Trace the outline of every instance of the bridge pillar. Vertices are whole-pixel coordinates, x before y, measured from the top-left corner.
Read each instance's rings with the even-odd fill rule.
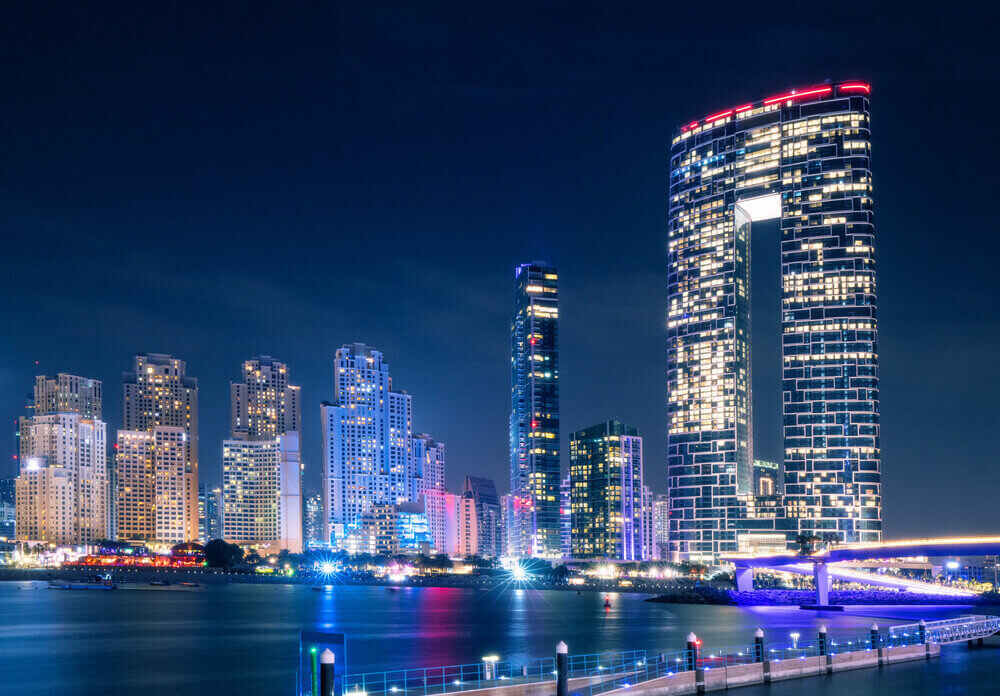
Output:
[[[735,570],[735,577],[738,592],[748,592],[753,590],[753,567],[737,567]]]
[[[829,605],[829,593],[830,589],[829,568],[825,563],[817,562],[814,565],[813,575],[816,588],[816,604],[820,606],[825,606]]]

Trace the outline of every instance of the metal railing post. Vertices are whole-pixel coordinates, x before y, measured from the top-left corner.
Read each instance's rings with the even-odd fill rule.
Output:
[[[568,696],[568,645],[564,642],[560,641],[556,647],[557,694],[557,696]]]

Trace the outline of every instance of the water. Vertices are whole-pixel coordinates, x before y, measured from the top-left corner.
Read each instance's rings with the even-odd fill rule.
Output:
[[[489,591],[426,588],[338,587],[330,592],[316,592],[302,586],[252,585],[209,586],[200,592],[119,591],[104,592],[44,590],[40,583],[0,583],[0,614],[3,629],[0,656],[0,693],[43,695],[183,694],[187,696],[290,695],[293,690],[299,628],[318,628],[346,634],[349,672],[477,662],[482,655],[494,653],[513,661],[553,654],[556,641],[565,640],[574,654],[624,649],[682,650],[687,632],[695,630],[708,649],[751,642],[754,629],[762,626],[770,640],[787,642],[790,631],[799,631],[805,640],[815,635],[818,623],[827,623],[832,633],[865,633],[873,614],[817,614],[788,608],[751,609],[730,607],[658,604],[642,601],[646,595],[612,595],[612,609],[604,611],[603,594],[522,590]],[[944,659],[741,690],[742,694],[882,694],[993,693],[1000,649],[990,647],[970,652],[963,647],[946,648]],[[946,615],[939,609],[880,609],[880,626]]]

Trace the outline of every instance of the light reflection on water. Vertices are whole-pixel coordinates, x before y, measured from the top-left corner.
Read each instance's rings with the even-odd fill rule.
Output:
[[[299,586],[263,585],[208,586],[203,592],[74,592],[31,589],[31,583],[0,583],[0,607],[4,638],[0,664],[4,692],[40,694],[134,694],[154,690],[191,696],[282,695],[291,694],[299,628],[317,628],[346,633],[349,672],[476,662],[485,653],[513,661],[553,654],[556,642],[565,640],[574,654],[636,648],[659,653],[683,648],[687,632],[694,630],[708,648],[747,644],[757,626],[763,628],[769,640],[786,641],[793,630],[809,640],[822,622],[833,634],[864,633],[876,615],[881,626],[956,613],[928,608],[885,608],[819,615],[792,608],[749,608],[644,603],[645,595],[612,593],[606,610],[604,593],[538,591],[528,588],[487,591],[432,588],[336,587],[322,592]],[[919,667],[934,672],[997,658],[997,652],[953,650],[937,665]],[[864,693],[868,682],[856,676],[842,681],[855,689],[828,693]],[[784,688],[811,693],[822,685],[811,680]],[[919,689],[908,693],[938,693],[918,686],[936,682],[925,676],[915,680]]]

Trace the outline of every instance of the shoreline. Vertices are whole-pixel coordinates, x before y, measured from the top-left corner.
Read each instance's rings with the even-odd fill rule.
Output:
[[[571,592],[633,593],[653,596],[689,592],[697,581],[679,580],[653,583],[637,582],[625,588],[611,582],[595,582],[578,586],[542,579],[516,583],[504,577],[443,575],[418,576],[399,581],[377,578],[367,574],[339,573],[330,582],[313,575],[292,577],[225,571],[213,569],[100,567],[75,567],[32,569],[0,567],[0,582],[64,580],[78,581],[88,579],[97,574],[110,574],[115,583],[140,583],[155,580],[166,580],[172,582],[193,582],[207,585],[240,584],[291,585],[322,587],[329,585],[370,586],[391,588],[414,587],[426,587],[482,590],[486,591],[508,587],[526,589]]]
[[[1,567],[0,582],[45,582],[58,579],[73,582],[87,581],[95,575],[111,573],[112,581],[123,589],[139,589],[153,581],[166,581],[171,584],[165,589],[178,588],[179,583],[194,583],[199,586],[238,584],[304,586],[319,590],[326,587],[347,586],[384,587],[388,590],[414,587],[476,590],[486,592],[501,589],[549,590],[563,592],[646,595],[644,601],[654,603],[748,607],[754,606],[797,607],[808,609],[813,593],[809,590],[782,590],[766,596],[755,590],[752,602],[725,584],[706,584],[691,580],[675,580],[656,582],[634,582],[632,586],[622,587],[612,582],[594,581],[585,585],[572,585],[544,579],[516,583],[506,578],[487,576],[420,576],[394,581],[365,574],[341,573],[327,582],[314,575],[294,577],[263,575],[241,572],[229,572],[217,569],[100,567],[77,567],[32,569]],[[838,591],[830,596],[839,607],[882,606],[956,606],[997,608],[1000,604],[996,599],[979,597],[963,599],[865,591]]]

